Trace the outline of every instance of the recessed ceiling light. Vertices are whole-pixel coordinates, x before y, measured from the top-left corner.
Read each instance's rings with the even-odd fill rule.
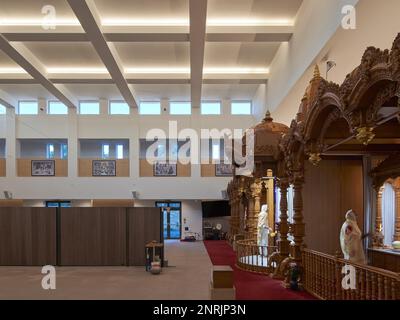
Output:
[[[230,67],[226,68],[223,67],[219,68],[204,68],[203,73],[206,74],[268,74],[270,69],[266,68],[242,68]],[[125,68],[123,73],[130,74],[190,74],[190,68],[189,67],[185,68]]]
[[[177,18],[173,19],[139,19],[119,18],[107,18],[101,20],[102,26],[189,26],[189,19],[181,19]]]
[[[0,68],[0,74],[23,74],[27,73],[23,68],[17,67],[2,67],[4,68]]]
[[[109,74],[108,70],[104,67],[96,67],[92,68],[88,67],[81,67],[83,68],[77,67],[51,67],[46,69],[47,73],[52,74]]]
[[[190,26],[190,20],[185,18],[163,19],[139,19],[131,18],[133,19],[125,18],[106,18],[101,20],[102,26],[112,26],[116,27],[121,26],[149,26],[147,27],[156,26]],[[214,18],[207,20],[207,26],[293,26],[293,21],[289,19],[254,19],[232,18]]]
[[[293,26],[293,21],[288,19],[253,19],[233,18],[216,18],[212,19],[207,19],[207,26]]]
[[[270,69],[266,68],[243,68],[229,67],[227,68],[204,68],[203,73],[206,74],[268,74]]]
[[[55,19],[53,20],[41,18],[39,19],[20,19],[12,18],[8,19],[4,18],[0,18],[0,26],[54,26],[80,26],[80,24],[78,20],[74,19]]]
[[[184,68],[186,67],[180,68],[162,68],[164,67],[156,68],[136,68],[132,67],[134,68],[125,68],[124,71],[127,74],[147,74],[145,73],[154,74],[190,74],[190,68]]]

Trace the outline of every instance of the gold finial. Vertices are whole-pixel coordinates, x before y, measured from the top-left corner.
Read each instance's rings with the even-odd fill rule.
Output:
[[[269,110],[268,109],[263,120],[265,122],[271,122],[273,121],[273,117],[272,119],[271,114]]]
[[[316,63],[314,70],[313,80],[316,80],[321,78],[320,71],[318,66]]]

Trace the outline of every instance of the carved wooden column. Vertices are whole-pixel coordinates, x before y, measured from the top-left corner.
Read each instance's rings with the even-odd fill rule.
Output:
[[[278,247],[280,256],[284,259],[289,256],[289,246],[290,242],[288,240],[289,225],[288,222],[288,204],[287,197],[288,193],[289,183],[287,179],[281,179],[279,183],[280,193],[281,197],[280,200],[280,214],[279,219],[280,217],[279,228],[279,236],[280,240],[278,242]]]
[[[400,241],[400,179],[397,179],[396,183],[394,184],[395,194],[395,224],[394,237],[393,241]]]
[[[292,246],[292,250],[291,255],[294,260],[298,263],[300,263],[302,258],[301,250],[303,243],[303,239],[305,235],[305,225],[303,221],[303,204],[302,191],[304,180],[303,175],[299,174],[295,176],[293,183],[294,196],[293,203],[294,214],[293,217],[293,223],[292,227],[293,231],[293,236],[294,240]]]
[[[255,216],[254,207],[254,200],[252,191],[250,190],[248,193],[247,198],[248,196],[248,204],[246,221],[247,231],[247,238],[250,239],[253,237],[254,231],[254,214]]]
[[[251,191],[253,202],[253,209],[252,220],[250,221],[252,226],[252,230],[253,231],[249,232],[252,239],[257,239],[258,229],[257,227],[258,223],[258,216],[261,209],[261,202],[260,204],[261,199],[261,195],[262,189],[261,182],[258,178],[251,186]]]
[[[373,237],[373,247],[378,248],[380,248],[384,246],[383,242],[384,238],[382,231],[383,230],[382,225],[382,199],[384,187],[383,186],[376,189],[376,210],[375,225],[375,229]]]
[[[234,210],[235,214],[234,219],[234,227],[235,235],[239,234],[240,222],[240,199],[237,192],[235,193]]]

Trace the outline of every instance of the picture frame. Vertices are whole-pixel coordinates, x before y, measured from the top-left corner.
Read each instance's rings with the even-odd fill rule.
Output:
[[[92,163],[92,176],[95,177],[115,177],[116,175],[116,161],[114,160],[93,160]]]
[[[55,161],[53,160],[32,160],[31,163],[31,176],[36,177],[56,176],[55,175]]]
[[[215,164],[215,176],[220,177],[229,177],[233,176],[233,169],[232,164],[218,163],[219,164]]]
[[[155,162],[153,165],[153,176],[158,177],[173,177],[177,176],[177,163],[171,163]]]

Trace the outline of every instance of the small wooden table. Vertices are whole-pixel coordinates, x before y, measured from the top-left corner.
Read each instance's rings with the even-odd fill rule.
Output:
[[[163,267],[164,261],[164,245],[163,243],[159,243],[155,241],[146,244],[145,246],[146,266],[145,264],[146,271],[149,271],[151,267],[151,263],[154,261],[157,251],[158,251],[161,262],[161,267]]]

